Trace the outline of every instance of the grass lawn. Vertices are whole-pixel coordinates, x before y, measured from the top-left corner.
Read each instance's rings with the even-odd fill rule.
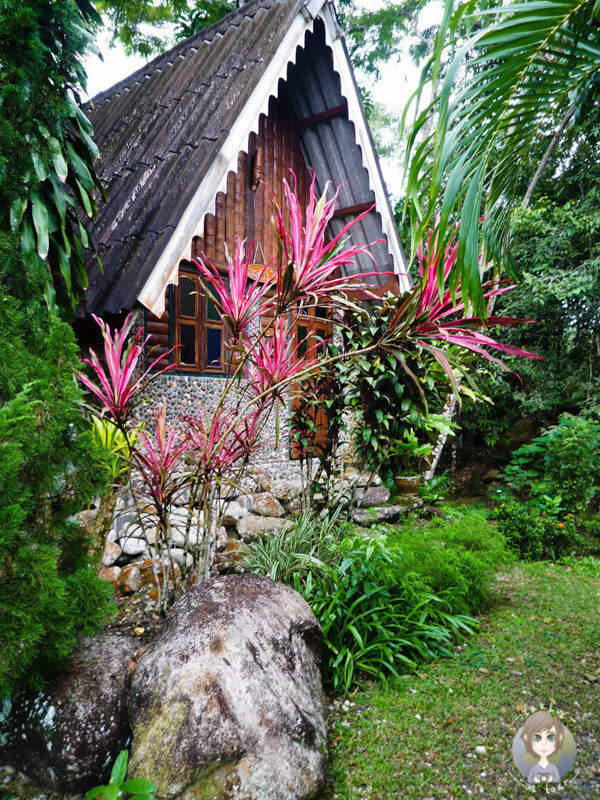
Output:
[[[546,563],[521,564],[500,575],[495,586],[493,604],[487,616],[480,618],[481,631],[456,649],[455,657],[428,664],[418,676],[407,676],[388,685],[366,684],[331,715],[330,743],[332,783],[318,800],[352,800],[358,798],[438,800],[442,798],[526,798],[535,793],[512,763],[511,746],[515,733],[533,711],[552,706],[575,737],[578,752],[575,765],[560,787],[537,785],[535,795],[554,794],[563,798],[600,798],[600,561],[584,560],[572,566],[557,566]]]

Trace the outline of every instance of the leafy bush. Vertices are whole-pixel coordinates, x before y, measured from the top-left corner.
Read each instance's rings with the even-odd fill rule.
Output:
[[[444,610],[444,602],[430,592],[418,573],[403,569],[401,556],[389,548],[386,538],[382,533],[369,539],[357,534],[341,540],[339,548],[340,562],[315,579],[311,576],[304,582],[297,578],[293,587],[302,594],[309,603],[323,628],[325,648],[323,663],[324,678],[335,691],[348,692],[360,671],[378,678],[398,674],[398,670],[414,670],[420,662],[439,656],[451,654],[450,646],[456,637],[473,631],[477,623],[469,617],[451,614]]]
[[[505,469],[505,478],[511,490],[528,494],[532,503],[547,512],[579,513],[586,508],[595,491],[594,482],[600,471],[600,424],[589,418],[562,414],[557,425],[553,426],[531,443],[520,448],[513,453],[511,464]]]
[[[410,525],[405,526],[391,537],[392,547],[403,557],[403,569],[413,570],[434,594],[441,598],[447,611],[454,614],[476,613],[485,608],[489,601],[489,584],[497,569],[513,559],[503,535],[489,523],[483,511],[469,510],[452,520],[435,519],[427,526],[417,531]]]
[[[498,530],[506,539],[509,545],[517,551],[521,558],[528,560],[535,560],[547,556],[555,558],[562,554],[575,544],[577,534],[573,516],[567,516],[562,520],[549,515],[533,506],[517,502],[511,501],[502,504],[495,510],[494,515],[498,522]]]
[[[72,520],[102,489],[104,478],[87,425],[79,412],[80,392],[74,381],[74,370],[78,364],[73,334],[68,325],[54,321],[37,327],[12,298],[4,297],[0,303],[0,554],[0,698],[11,693],[17,685],[39,686],[71,652],[79,632],[89,632],[105,618],[112,601],[112,589],[88,564],[88,541],[86,531]]]
[[[583,520],[581,524],[582,533],[582,537],[584,541],[584,548],[589,553],[596,554],[600,554],[600,514],[598,514],[587,520]]]
[[[452,480],[446,469],[443,473],[438,473],[428,480],[423,481],[418,491],[418,495],[429,505],[433,505],[441,501],[446,498],[452,486]]]
[[[442,369],[432,356],[421,347],[403,348],[400,360],[397,351],[382,346],[365,353],[350,363],[340,361],[338,367],[346,400],[353,413],[354,450],[358,459],[372,470],[377,471],[388,486],[393,487],[393,477],[401,473],[414,474],[421,471],[440,431],[448,427],[448,421],[440,415],[427,413],[428,402],[434,408],[443,406],[445,376]],[[382,306],[370,309],[369,318],[349,318],[349,323],[343,330],[345,352],[362,352],[366,346],[378,342],[388,329],[397,310],[392,298],[382,300]]]
[[[408,530],[389,534],[380,529],[367,538],[329,521],[319,522],[305,516],[299,520],[291,534],[284,533],[246,547],[245,567],[292,585],[310,604],[324,631],[323,673],[325,679],[335,691],[348,692],[359,672],[383,678],[416,668],[419,663],[437,656],[450,654],[453,639],[472,631],[476,623],[467,613],[478,610],[487,599],[487,584],[496,566],[509,558],[501,537],[494,536],[493,529],[482,515],[474,513],[463,522],[436,524],[424,531]]]

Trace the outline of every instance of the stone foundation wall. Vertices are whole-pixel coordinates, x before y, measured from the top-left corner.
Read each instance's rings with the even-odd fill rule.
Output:
[[[205,536],[201,510],[194,511],[191,529],[187,530],[187,514],[184,508],[175,508],[170,516],[171,536],[170,548],[157,550],[154,540],[155,523],[149,509],[143,514],[144,527],[140,526],[138,512],[130,495],[122,493],[117,502],[103,557],[100,575],[115,584],[117,594],[130,594],[145,586],[154,586],[156,567],[165,558],[171,558],[175,571],[193,568],[192,550]],[[239,569],[242,545],[287,530],[301,509],[301,483],[295,480],[270,480],[260,469],[255,469],[249,480],[254,486],[223,500],[218,510],[219,528],[214,530],[216,555],[213,567],[214,572],[234,572]],[[351,521],[360,528],[367,528],[376,523],[394,523],[424,503],[417,497],[406,497],[401,505],[389,505],[390,494],[377,477],[349,470],[344,483],[346,501]],[[80,514],[80,521],[91,529],[94,519],[94,510]]]
[[[152,423],[152,412],[158,409],[166,401],[169,421],[177,415],[197,411],[199,403],[208,415],[215,409],[226,382],[225,377],[177,374],[170,372],[159,376],[151,382],[141,403],[137,410],[137,417],[148,424]],[[289,409],[279,402],[269,417],[263,432],[263,438],[266,443],[252,460],[270,479],[299,479],[300,473],[299,462],[290,458]],[[239,396],[232,392],[225,407],[232,409],[239,400]]]

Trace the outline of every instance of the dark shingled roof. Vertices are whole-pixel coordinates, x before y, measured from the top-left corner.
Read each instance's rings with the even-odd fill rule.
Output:
[[[233,126],[302,6],[305,0],[253,0],[214,25],[170,50],[94,99],[88,110],[100,152],[98,170],[109,200],[102,205],[94,225],[94,239],[105,269],[101,273],[91,255],[88,259],[89,284],[86,312],[118,312],[133,306],[202,179],[220,151]],[[350,146],[356,151],[361,185],[366,184],[367,197],[359,186],[356,203],[373,197],[353,134],[353,124],[347,119],[329,123],[323,137],[310,130],[302,140],[307,162],[323,162],[323,148],[345,148],[329,159],[338,164],[325,177],[315,163],[318,183],[323,185],[326,179],[350,180],[342,167]],[[381,222],[367,224],[366,242],[381,237]],[[287,94],[302,83],[301,72],[292,69]],[[383,246],[381,268],[393,269],[387,247]],[[342,99],[337,78],[329,66],[336,94]],[[298,115],[319,109],[312,102],[304,110],[297,108]],[[368,215],[379,221],[379,214]]]

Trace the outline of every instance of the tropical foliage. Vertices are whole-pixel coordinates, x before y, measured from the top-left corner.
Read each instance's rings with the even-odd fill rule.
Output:
[[[450,284],[454,289],[460,277],[464,294],[471,297],[479,314],[485,312],[480,269],[492,258],[514,269],[507,240],[511,213],[522,190],[519,184],[522,173],[539,165],[530,161],[533,145],[564,121],[566,125],[577,109],[584,111],[600,67],[600,41],[598,37],[597,6],[590,0],[522,0],[494,9],[494,20],[465,43],[456,42],[457,25],[473,10],[473,3],[461,3],[454,11],[454,2],[448,0],[432,57],[425,68],[421,91],[432,82],[435,86],[448,40],[458,49],[432,102],[419,110],[410,134],[406,160],[408,179],[407,206],[410,214],[414,249],[425,230],[439,213],[437,250],[443,252],[455,235],[455,223],[460,220],[456,269]],[[435,115],[434,126],[429,130],[430,115]]]
[[[85,796],[84,800],[94,800],[94,798],[102,798],[106,800],[112,800],[130,795],[138,800],[154,800],[155,786],[151,781],[144,779],[126,779],[127,768],[129,759],[129,750],[123,750],[117,757],[112,767],[108,785],[99,785],[89,790]]]
[[[321,371],[320,378],[305,385],[302,403],[295,413],[294,425],[298,432],[297,444],[311,471],[310,456],[317,456],[321,464],[319,492],[329,497],[332,474],[331,459],[341,439],[352,437],[355,451],[361,461],[393,488],[393,478],[402,472],[420,473],[440,432],[450,433],[452,429],[448,419],[441,413],[448,387],[459,397],[459,378],[466,378],[461,392],[474,396],[470,386],[471,352],[504,370],[506,365],[492,352],[535,359],[540,357],[512,345],[502,344],[483,330],[492,326],[515,326],[532,320],[493,315],[484,320],[470,315],[459,284],[452,295],[447,283],[456,264],[458,244],[452,242],[442,257],[437,253],[434,233],[430,232],[427,242],[418,248],[419,272],[413,288],[400,296],[391,295],[369,303],[369,308],[349,307],[345,313],[338,341],[330,344],[331,366]],[[315,418],[314,408],[323,408],[326,414],[329,442],[315,450],[311,418]],[[514,286],[489,281],[482,289],[486,299],[502,296]],[[352,411],[353,432],[345,431],[344,412],[347,408]]]
[[[396,532],[373,529],[368,538],[340,526],[336,518],[317,521],[308,516],[299,517],[293,530],[245,547],[245,565],[247,569],[264,574],[292,586],[306,598],[322,625],[325,637],[324,676],[332,688],[345,694],[365,675],[384,678],[407,672],[433,657],[450,654],[453,640],[472,631],[477,624],[468,615],[484,608],[489,599],[489,582],[496,568],[511,559],[503,540],[479,512],[472,512],[459,521],[433,523],[431,527],[415,529],[411,523]]]
[[[79,365],[73,333],[67,324],[56,321],[38,323],[19,307],[18,301],[2,292],[0,303],[0,637],[3,646],[0,661],[0,698],[20,685],[39,686],[70,654],[79,634],[92,632],[106,619],[112,597],[112,587],[96,575],[95,564],[90,566],[88,533],[73,518],[103,491],[106,479],[86,421],[80,413],[81,392],[72,379]]]
[[[532,316],[537,324],[502,330],[501,341],[542,354],[545,361],[521,360],[517,367],[509,356],[507,363],[519,373],[520,378],[494,369],[476,376],[484,394],[492,398],[493,406],[466,404],[462,414],[463,423],[472,430],[481,431],[490,447],[501,441],[517,420],[527,416],[544,425],[554,424],[562,412],[576,413],[593,411],[600,403],[600,351],[598,346],[600,311],[600,277],[598,255],[600,251],[600,216],[598,212],[598,122],[587,119],[569,129],[557,147],[558,166],[540,179],[537,190],[539,197],[526,209],[516,209],[512,228],[512,246],[515,259],[522,276],[519,286],[511,293],[498,298],[494,312],[500,315]]]
[[[530,444],[523,446],[514,452],[510,463],[505,470],[507,484],[516,493],[522,493],[543,510],[554,514],[583,512],[596,491],[594,484],[600,472],[600,424],[593,419],[562,414],[557,425],[551,427]]]
[[[82,54],[93,45],[93,30],[101,20],[89,0],[68,0],[59,4],[37,0],[8,0],[0,6],[0,60],[2,67],[0,74],[0,233],[3,255],[2,273],[12,293],[20,294],[36,289],[41,281],[49,308],[55,313],[59,308],[67,315],[72,314],[76,305],[83,297],[87,282],[82,250],[92,243],[84,220],[94,216],[97,198],[103,196],[103,189],[93,169],[93,160],[98,153],[91,137],[91,127],[81,108],[80,91],[85,88],[85,74],[81,62]]]
[[[102,364],[94,350],[90,350],[90,359],[84,359],[92,368],[99,383],[89,380],[84,374],[80,374],[80,380],[102,403],[103,410],[109,414],[120,429],[124,427],[142,388],[146,386],[148,377],[154,370],[158,360],[152,361],[142,374],[138,373],[139,362],[145,351],[145,347],[150,337],[143,339],[143,329],[139,328],[135,335],[129,337],[132,315],[128,315],[121,330],[112,334],[108,325],[97,316],[92,315],[101,329],[104,342],[104,358],[106,369]],[[163,369],[153,374],[158,375],[167,370]]]
[[[133,496],[152,503],[153,515],[140,514],[140,521],[159,549],[171,549],[171,514],[178,503],[187,509],[187,540],[197,581],[207,578],[214,559],[222,493],[239,480],[250,456],[266,443],[262,433],[274,403],[287,401],[291,383],[321,368],[320,362],[298,357],[300,343],[292,348],[290,312],[318,305],[347,306],[346,292],[352,288],[368,291],[364,281],[370,273],[345,278],[336,272],[367,247],[349,244],[342,238],[350,226],[331,242],[327,240],[327,226],[334,212],[337,193],[328,200],[329,185],[318,198],[312,181],[307,209],[302,209],[292,188],[285,182],[286,215],[274,202],[274,214],[279,256],[273,276],[263,269],[262,282],[251,282],[248,269],[251,254],[246,252],[245,243],[238,241],[229,261],[229,279],[226,283],[212,264],[203,256],[197,263],[204,294],[211,299],[230,334],[226,380],[220,397],[212,413],[200,406],[168,421],[165,406],[156,414],[153,434],[138,429],[133,413],[136,397],[145,385],[161,373],[150,374],[154,363],[139,376],[144,341],[141,329],[126,346],[129,318],[121,330],[113,332],[99,319],[104,342],[104,366],[96,352],[87,361],[92,373],[79,375],[83,383],[101,404],[102,414],[116,425],[129,447],[129,460],[140,481],[130,480]],[[159,603],[166,610],[167,563]]]
[[[500,505],[494,513],[494,517],[497,521],[498,529],[505,538],[510,547],[514,549],[523,560],[539,560],[543,558],[550,558],[554,560],[572,550],[577,540],[576,528],[573,518],[569,515],[565,518],[549,515],[535,507],[521,502],[509,501]]]

